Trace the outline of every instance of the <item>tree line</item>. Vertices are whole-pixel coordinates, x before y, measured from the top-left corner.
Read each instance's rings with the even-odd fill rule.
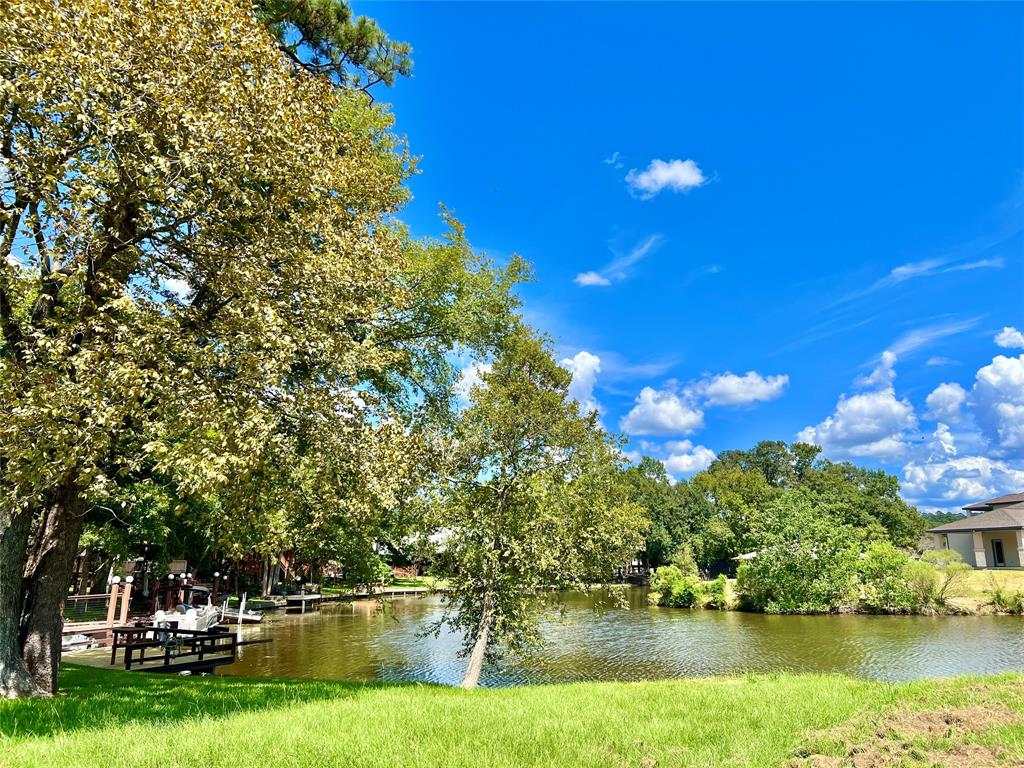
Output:
[[[778,511],[781,500],[798,497],[806,501],[825,524],[850,526],[861,531],[867,540],[885,540],[900,548],[916,547],[927,525],[924,517],[900,497],[898,479],[882,470],[860,467],[848,462],[834,462],[820,457],[821,448],[811,444],[764,440],[751,449],[723,451],[706,469],[683,481],[673,482],[661,462],[646,456],[626,472],[635,498],[647,509],[651,523],[642,556],[647,566],[655,568],[682,558],[691,558],[706,575],[736,570],[735,558],[762,548],[767,536],[778,529],[787,515]]]

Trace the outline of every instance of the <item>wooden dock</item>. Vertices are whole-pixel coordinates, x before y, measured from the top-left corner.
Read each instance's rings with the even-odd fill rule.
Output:
[[[308,609],[320,606],[323,600],[323,596],[318,593],[302,593],[285,596],[287,609],[297,609],[304,613]]]
[[[117,664],[118,650],[124,651],[123,662],[126,670],[168,673],[194,672],[199,673],[212,673],[216,667],[236,662],[239,646],[270,642],[269,640],[240,641],[237,634],[221,630],[208,631],[179,629],[174,627],[156,627],[150,624],[112,629],[111,665]]]

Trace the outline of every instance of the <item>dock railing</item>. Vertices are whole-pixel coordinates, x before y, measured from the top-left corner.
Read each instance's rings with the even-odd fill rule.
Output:
[[[233,663],[236,659],[239,639],[236,634],[224,631],[214,632],[145,625],[132,627],[119,627],[112,630],[111,665],[117,664],[118,650],[124,650],[123,662],[126,670],[130,670],[134,667],[148,671],[173,672],[186,670],[207,671],[218,665]]]
[[[82,634],[91,635],[101,640],[105,639],[116,624],[123,624],[127,621],[133,585],[129,579],[122,584],[118,578],[111,588],[111,593],[68,596],[65,601],[63,634],[67,635]]]

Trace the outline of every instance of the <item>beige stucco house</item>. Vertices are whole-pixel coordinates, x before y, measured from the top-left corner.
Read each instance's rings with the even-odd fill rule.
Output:
[[[963,508],[969,514],[966,518],[939,526],[928,531],[937,546],[958,551],[965,562],[977,568],[1024,568],[1024,493],[1016,493],[969,505]]]

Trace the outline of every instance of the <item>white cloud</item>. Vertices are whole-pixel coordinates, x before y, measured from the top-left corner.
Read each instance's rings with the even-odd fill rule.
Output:
[[[582,350],[571,358],[562,359],[560,365],[572,373],[573,377],[568,390],[570,398],[579,402],[582,412],[586,414],[593,411],[600,413],[601,408],[594,395],[594,389],[597,374],[601,372],[601,361],[599,357],[584,350]]]
[[[653,159],[646,170],[640,171],[633,169],[628,172],[626,180],[632,192],[642,199],[650,199],[665,189],[670,189],[677,192],[686,191],[704,185],[708,180],[694,160],[667,160]]]
[[[1024,348],[1024,333],[1014,327],[1005,326],[1000,333],[995,336],[994,340],[997,345],[1004,348]]]
[[[703,415],[702,411],[686,402],[671,390],[656,390],[650,387],[644,387],[636,399],[636,404],[632,409],[620,422],[620,427],[627,433],[637,435],[683,435],[691,433],[703,427]]]
[[[990,268],[1003,268],[1006,262],[1002,257],[976,259],[968,261],[959,258],[935,258],[902,264],[892,268],[888,274],[867,287],[853,292],[838,299],[834,304],[840,304],[864,298],[878,291],[896,286],[910,280],[944,274]]]
[[[579,273],[574,280],[579,286],[608,286],[614,281],[620,281],[627,277],[629,268],[635,264],[661,245],[664,239],[659,235],[652,235],[634,245],[630,251],[624,254],[617,254],[615,258],[600,270]]]
[[[715,460],[716,455],[713,451],[702,445],[695,445],[689,440],[682,441],[670,441],[665,447],[670,451],[670,455],[662,461],[667,471],[674,475],[689,475],[704,470]]]
[[[902,456],[906,450],[906,431],[916,428],[916,418],[913,407],[907,399],[897,399],[892,382],[895,374],[893,366],[897,358],[888,351],[882,355],[879,364],[872,374],[859,380],[858,385],[878,387],[874,390],[852,395],[841,395],[834,413],[818,424],[801,430],[797,437],[798,441],[818,444],[830,455],[881,459]]]
[[[484,384],[483,377],[493,369],[491,363],[478,362],[474,362],[461,370],[460,375],[453,389],[456,395],[465,401],[470,401],[472,389],[476,386]]]
[[[694,388],[696,392],[705,398],[708,405],[735,405],[775,399],[782,395],[789,382],[788,375],[775,375],[763,376],[754,370],[741,376],[728,372],[707,378],[697,383]]]
[[[579,273],[573,281],[580,286],[607,286],[611,284],[611,280],[594,271],[590,271],[583,273]]]
[[[996,356],[990,364],[978,370],[972,392],[972,403],[975,420],[988,440],[999,449],[1014,451],[1024,449],[1024,353],[1017,357]]]
[[[947,258],[934,258],[916,262],[912,262],[900,265],[892,269],[888,275],[875,283],[868,291],[892,286],[915,278],[964,271],[969,271],[986,268],[1001,268],[1005,266],[1005,260],[1001,258],[978,259],[973,261],[954,263],[954,260]]]
[[[894,366],[897,359],[896,355],[890,350],[886,350],[882,354],[875,369],[869,374],[858,379],[856,385],[867,388],[874,387],[882,387],[890,385],[895,378],[895,373]]]
[[[933,436],[938,447],[943,455],[954,456],[958,453],[955,443],[955,438],[947,425],[939,422]]]
[[[950,358],[941,356],[932,356],[925,362],[926,366],[934,367],[935,366],[944,366],[959,365],[959,362]]]
[[[956,424],[961,418],[961,408],[967,398],[967,393],[959,383],[941,383],[926,398],[927,413],[926,418],[937,421],[945,421]]]
[[[604,163],[611,166],[616,169],[621,169],[623,166],[622,160],[620,152],[616,151],[609,157],[604,159]]]
[[[921,461],[910,461],[903,468],[902,490],[906,497],[918,506],[934,506],[952,508],[1019,490],[1024,487],[1024,470],[1005,461],[974,455],[949,458],[945,457]]]
[[[899,357],[903,357],[921,348],[928,346],[941,339],[964,332],[973,328],[977,325],[981,318],[976,317],[963,320],[948,320],[912,330],[905,333],[889,346],[889,350]]]

